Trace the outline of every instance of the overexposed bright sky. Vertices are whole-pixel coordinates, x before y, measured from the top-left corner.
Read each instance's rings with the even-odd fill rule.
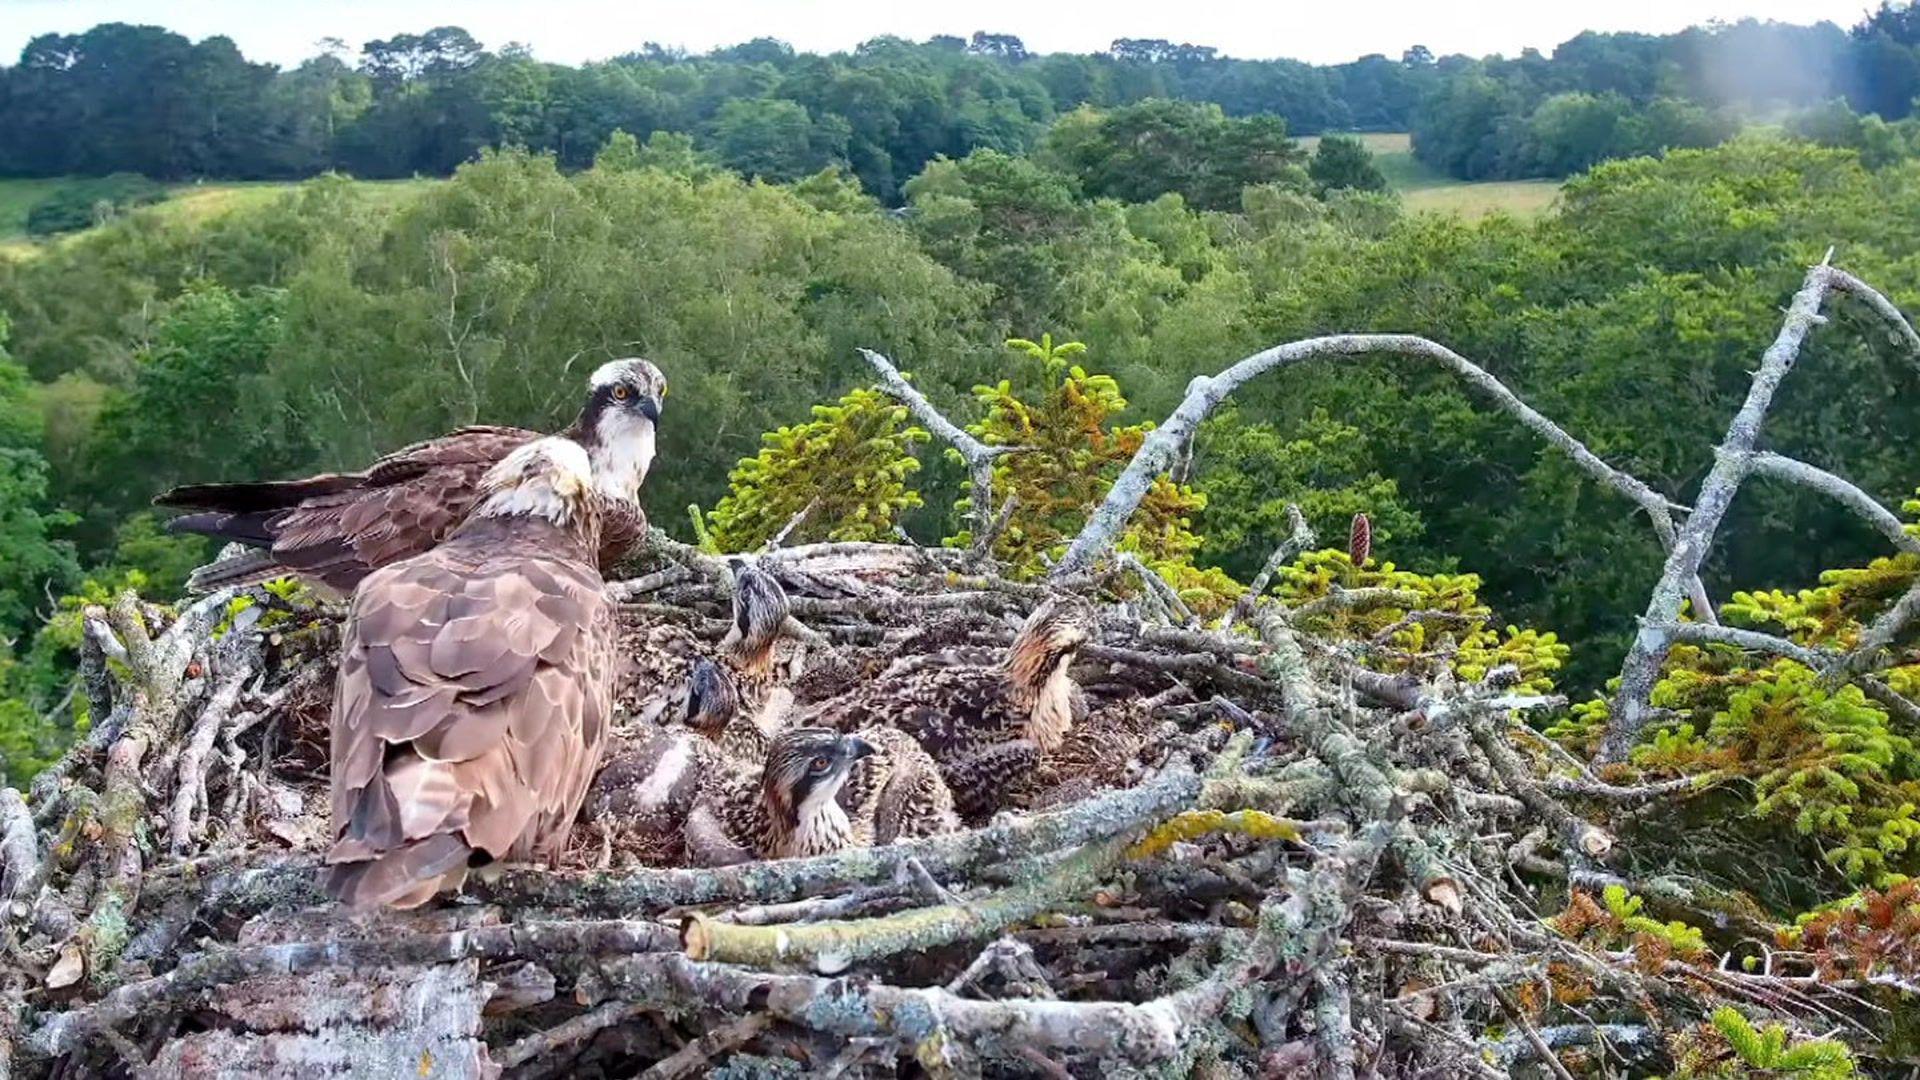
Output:
[[[831,3],[772,0],[173,0],[0,0],[0,62],[13,63],[30,37],[47,32],[76,32],[102,22],[156,23],[195,39],[222,33],[234,39],[249,58],[289,65],[319,51],[316,42],[328,36],[344,39],[354,50],[370,39],[447,24],[462,25],[490,49],[514,41],[530,44],[539,58],[570,63],[616,56],[652,41],[697,52],[758,37],[777,37],[804,51],[833,52],[886,33],[916,40],[943,33],[966,36],[977,30],[1016,34],[1034,51],[1098,52],[1116,37],[1160,38],[1216,47],[1228,55],[1247,58],[1289,57],[1319,63],[1343,62],[1373,52],[1396,57],[1411,44],[1425,44],[1437,54],[1515,54],[1527,46],[1546,51],[1582,30],[1671,32],[1692,24],[1749,17],[1801,23],[1829,20],[1845,26],[1857,21],[1870,0],[1595,0],[1584,4],[1559,0],[1248,0],[1236,3],[1129,0],[1071,3],[1040,0],[841,0]]]

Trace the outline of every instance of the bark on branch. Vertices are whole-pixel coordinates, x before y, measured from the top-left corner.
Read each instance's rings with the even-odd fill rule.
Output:
[[[1765,471],[1822,490],[1863,515],[1905,551],[1913,541],[1871,499],[1848,482],[1800,462],[1756,453],[1761,429],[1779,386],[1793,367],[1808,336],[1826,318],[1819,313],[1831,292],[1842,291],[1860,297],[1897,328],[1896,336],[1911,346],[1914,332],[1890,302],[1862,282],[1824,263],[1811,267],[1788,308],[1778,335],[1763,354],[1746,398],[1732,422],[1677,542],[1673,545],[1621,671],[1620,684],[1597,759],[1603,762],[1624,761],[1652,714],[1650,700],[1662,666],[1679,634],[1681,606],[1715,540],[1719,529],[1743,481],[1755,471]],[[1696,600],[1696,616],[1706,617]]]
[[[1199,376],[1189,383],[1185,399],[1149,436],[1052,572],[1054,580],[1069,580],[1088,571],[1110,548],[1158,476],[1169,470],[1204,420],[1229,396],[1258,376],[1317,359],[1349,360],[1378,354],[1402,356],[1437,364],[1456,373],[1468,384],[1557,449],[1569,455],[1587,474],[1646,510],[1663,544],[1671,548],[1677,536],[1673,512],[1682,509],[1640,480],[1606,463],[1578,440],[1524,402],[1493,375],[1450,349],[1417,335],[1357,334],[1315,338],[1277,346],[1243,359],[1214,376]],[[1703,589],[1697,592],[1696,607],[1709,610]]]
[[[1855,485],[1841,477],[1801,461],[1770,452],[1756,452],[1750,458],[1750,472],[1792,482],[1827,495],[1862,518],[1899,550],[1920,555],[1920,538],[1908,533],[1897,516]]]

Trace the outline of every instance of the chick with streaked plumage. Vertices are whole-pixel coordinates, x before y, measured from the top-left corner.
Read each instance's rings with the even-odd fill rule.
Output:
[[[1078,693],[1069,671],[1081,647],[1091,639],[1096,627],[1093,608],[1076,597],[1050,596],[1032,611],[1004,655],[996,663],[963,662],[922,668],[881,678],[806,711],[798,721],[847,731],[886,726],[906,732],[933,758],[963,819],[981,820],[1003,805],[1005,794],[1038,769],[1041,759],[1061,746],[1072,727]]]

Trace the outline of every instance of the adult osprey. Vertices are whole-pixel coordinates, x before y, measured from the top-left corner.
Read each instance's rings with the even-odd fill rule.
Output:
[[[473,426],[390,453],[362,472],[323,474],[299,480],[180,486],[155,497],[156,505],[195,511],[168,522],[168,531],[199,533],[259,549],[200,569],[189,580],[193,589],[207,591],[297,574],[347,595],[371,570],[426,551],[443,540],[466,516],[478,499],[477,484],[488,469],[541,434],[514,427]],[[647,525],[636,498],[652,461],[665,381],[659,370],[645,359],[631,358],[602,364],[589,379],[589,395],[574,423],[560,435],[581,444],[592,463],[594,488],[603,496],[601,565],[617,562],[644,533]]]
[[[413,907],[462,882],[469,868],[497,860],[553,862],[560,855],[604,749],[611,708],[615,625],[596,564],[600,513],[587,454],[572,440],[545,437],[517,448],[484,474],[476,488],[477,508],[439,547],[371,572],[355,592],[347,620],[331,725],[331,806],[335,842],[326,856],[328,893],[350,905]]]

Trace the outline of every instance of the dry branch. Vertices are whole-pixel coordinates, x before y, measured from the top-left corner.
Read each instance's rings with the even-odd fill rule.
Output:
[[[1684,510],[1636,478],[1609,465],[1563,429],[1525,403],[1494,376],[1446,347],[1419,336],[1354,334],[1316,338],[1277,346],[1243,359],[1214,376],[1198,376],[1189,383],[1185,399],[1149,436],[1052,572],[1055,580],[1067,580],[1084,573],[1110,548],[1156,478],[1168,470],[1209,414],[1242,386],[1261,375],[1316,359],[1349,359],[1377,354],[1395,355],[1433,362],[1453,371],[1491,401],[1561,451],[1597,481],[1634,502],[1648,514],[1663,543],[1671,548],[1675,541],[1674,510]],[[1704,590],[1698,590],[1697,607],[1708,611]]]
[[[1815,326],[1827,320],[1819,311],[1832,292],[1841,290],[1861,298],[1896,329],[1897,338],[1911,348],[1915,333],[1890,302],[1862,282],[1824,263],[1811,267],[1788,308],[1778,335],[1762,355],[1746,398],[1731,424],[1677,541],[1671,549],[1625,661],[1599,757],[1604,762],[1624,761],[1652,714],[1650,700],[1662,666],[1678,634],[1682,603],[1714,544],[1719,528],[1742,482],[1757,470],[1798,482],[1827,494],[1859,513],[1903,550],[1916,550],[1916,544],[1882,508],[1852,484],[1806,464],[1755,451],[1764,422],[1778,388],[1798,359],[1800,350]],[[1710,614],[1695,600],[1695,615],[1703,618]]]
[[[1290,503],[1285,507],[1290,531],[1274,549],[1246,591],[1236,602],[1223,624],[1230,627],[1246,620],[1251,614],[1259,598],[1264,595],[1272,579],[1281,567],[1291,562],[1315,543],[1315,536],[1297,505]]]
[[[1920,555],[1920,538],[1909,534],[1897,516],[1855,485],[1831,473],[1795,459],[1768,452],[1755,452],[1748,462],[1751,473],[1786,480],[1827,495],[1862,518],[1899,550]]]
[[[998,458],[1023,449],[1018,447],[987,445],[946,418],[904,376],[886,356],[865,348],[859,350],[878,375],[883,391],[906,407],[925,426],[959,453],[968,470],[971,488],[972,531],[974,535],[976,554],[982,554],[999,532],[993,490],[993,467]]]

